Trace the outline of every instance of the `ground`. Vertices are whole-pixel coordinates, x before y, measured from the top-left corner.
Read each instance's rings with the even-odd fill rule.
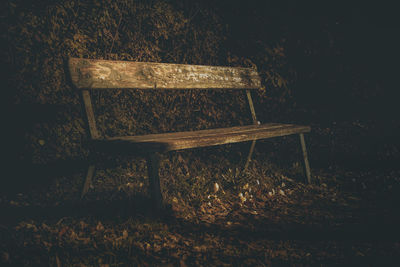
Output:
[[[83,175],[57,177],[47,187],[36,186],[24,191],[12,190],[1,195],[1,260],[4,265],[19,266],[249,266],[398,266],[400,262],[400,244],[397,227],[400,221],[398,206],[399,200],[399,170],[394,168],[359,168],[354,170],[341,166],[329,164],[322,166],[314,155],[313,184],[305,184],[300,161],[293,160],[297,155],[290,156],[298,139],[285,138],[277,144],[273,142],[259,143],[257,153],[248,170],[244,172],[239,169],[243,162],[223,156],[228,150],[235,154],[235,145],[220,151],[216,148],[206,148],[191,152],[175,153],[163,158],[161,165],[161,174],[164,196],[168,204],[163,212],[155,214],[149,207],[146,189],[147,181],[144,169],[119,168],[112,170],[100,171],[87,195],[81,201],[78,196]],[[242,152],[248,144],[236,146],[236,154],[244,157]],[[267,148],[276,152],[262,153]]]

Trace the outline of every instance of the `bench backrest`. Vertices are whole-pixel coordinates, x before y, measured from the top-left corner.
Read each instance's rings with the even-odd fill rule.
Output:
[[[72,81],[77,88],[91,88],[95,89],[114,88],[157,89],[257,89],[261,87],[260,79],[256,70],[249,68],[226,67],[176,64],[118,61],[71,58],[69,61],[69,68]]]
[[[102,60],[75,58],[70,58],[68,63],[71,79],[74,86],[82,90],[82,95],[91,137],[98,140],[100,137],[96,127],[94,114],[88,89],[109,89],[113,88],[124,89],[132,88],[137,89],[246,89],[253,121],[255,124],[257,121],[249,89],[259,89],[261,85],[260,77],[255,69],[249,68],[210,66],[158,63],[124,61]]]

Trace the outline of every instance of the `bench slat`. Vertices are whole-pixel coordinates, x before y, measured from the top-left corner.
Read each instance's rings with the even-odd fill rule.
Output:
[[[257,89],[261,87],[261,81],[256,70],[251,68],[226,67],[214,66],[192,65],[142,62],[101,60],[74,58],[69,58],[69,70],[73,84],[78,88],[93,88],[97,89],[118,88],[155,89]]]
[[[179,150],[200,147],[219,145],[240,142],[262,139],[288,135],[308,132],[311,130],[309,126],[304,126],[289,124],[285,124],[269,123],[271,124],[259,125],[252,125],[226,128],[172,133],[156,134],[137,136],[131,136],[115,137],[103,140],[99,140],[98,143],[105,145],[110,148],[114,145],[116,150],[120,149],[157,150],[164,151]]]
[[[115,140],[123,138],[127,138],[131,140],[144,142],[151,141],[156,141],[161,139],[163,140],[167,139],[188,138],[193,138],[225,134],[230,134],[251,132],[259,130],[262,130],[286,127],[289,124],[269,123],[270,124],[240,126],[224,128],[211,129],[191,131],[177,132],[167,133],[153,134],[133,136],[129,136],[113,137],[107,139],[110,140]]]

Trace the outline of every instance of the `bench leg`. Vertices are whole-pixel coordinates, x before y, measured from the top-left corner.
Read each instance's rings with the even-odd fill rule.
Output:
[[[154,154],[150,154],[147,158],[147,164],[149,180],[149,192],[154,206],[158,211],[162,206],[162,196],[160,188],[159,171],[159,166],[160,156],[156,153],[152,153]]]
[[[92,179],[95,173],[95,165],[93,164],[91,165],[89,165],[86,177],[82,190],[81,195],[81,199],[82,199],[89,189]]]
[[[307,180],[307,181],[310,185],[311,181],[311,176],[310,167],[308,159],[307,151],[303,133],[302,133],[300,134],[299,134],[302,151],[303,155],[304,163],[304,167]]]
[[[251,145],[247,159],[244,167],[243,171],[246,171],[249,164],[251,160],[252,154],[253,154],[256,142],[256,140],[253,140]]]

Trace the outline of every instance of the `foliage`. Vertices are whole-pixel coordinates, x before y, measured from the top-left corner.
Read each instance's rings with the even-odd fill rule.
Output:
[[[279,100],[284,102],[285,94],[289,94],[286,79],[280,74],[285,65],[283,48],[278,45],[272,48],[262,43],[261,52],[253,58],[229,53],[229,47],[221,48],[226,35],[226,29],[212,9],[199,3],[192,4],[166,1],[118,1],[97,0],[93,1],[60,1],[53,3],[40,2],[28,4],[18,1],[7,1],[8,32],[5,36],[8,46],[7,60],[11,67],[10,74],[11,84],[9,89],[13,104],[23,105],[31,103],[57,105],[65,107],[66,112],[60,115],[59,123],[35,123],[33,129],[26,129],[25,137],[28,149],[24,151],[26,160],[41,163],[62,159],[85,157],[85,126],[81,118],[80,106],[78,94],[68,83],[65,64],[68,57],[72,57],[176,63],[241,66],[254,67],[258,66],[268,89],[277,87]],[[202,129],[214,127],[250,124],[250,116],[244,92],[213,92],[192,90],[178,91],[156,91],[146,92],[138,90],[124,91],[115,90],[106,92],[92,91],[97,119],[101,133],[105,136]],[[273,103],[276,99],[267,99],[264,91],[259,91],[256,108],[266,101]],[[260,108],[261,114],[268,114]],[[260,120],[265,120],[262,115]]]
[[[9,48],[8,62],[13,68],[12,74],[13,102],[18,104],[33,103],[61,105],[68,107],[63,124],[36,124],[33,130],[29,131],[27,138],[34,162],[46,162],[52,159],[76,157],[84,157],[82,146],[85,126],[80,118],[78,95],[66,80],[65,63],[68,57],[75,57],[196,64],[260,67],[260,72],[268,89],[276,88],[284,93],[278,93],[281,103],[289,92],[286,79],[280,74],[284,68],[284,55],[282,46],[270,47],[261,43],[261,52],[251,59],[244,55],[233,55],[227,47],[221,48],[226,32],[217,15],[210,9],[198,3],[184,4],[178,2],[156,1],[152,2],[114,1],[97,0],[95,1],[60,1],[55,4],[32,3],[30,6],[18,1],[7,2],[9,24],[6,36]],[[197,91],[171,92],[145,92],[135,90],[128,92],[93,92],[97,118],[103,135],[136,134],[206,128],[250,123],[246,100],[241,92],[229,93]],[[266,102],[265,91],[259,91],[260,101],[256,100],[256,105]],[[274,103],[276,97],[268,102]]]

